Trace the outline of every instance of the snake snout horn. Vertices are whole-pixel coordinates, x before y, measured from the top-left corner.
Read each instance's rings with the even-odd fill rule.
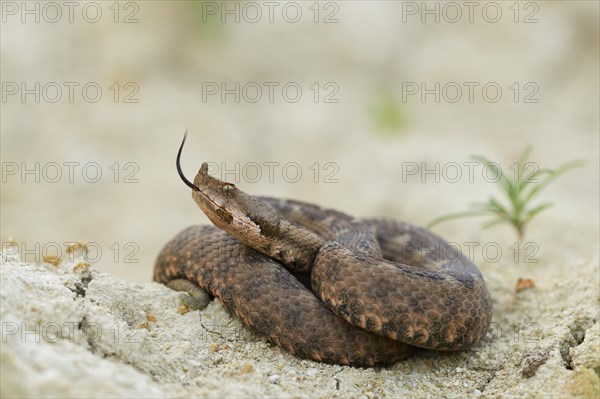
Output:
[[[182,150],[186,140],[187,136],[187,128],[184,135],[184,136],[177,155],[176,164],[177,170],[180,177],[186,185],[193,189],[195,191],[200,191],[200,189],[194,184],[185,177],[181,168],[180,161]]]

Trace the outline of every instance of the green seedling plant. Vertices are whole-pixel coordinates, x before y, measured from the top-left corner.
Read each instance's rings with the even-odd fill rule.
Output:
[[[527,227],[533,218],[552,205],[549,201],[536,205],[531,205],[534,198],[556,178],[570,170],[584,165],[583,161],[578,160],[565,163],[554,169],[545,168],[541,169],[533,162],[527,161],[532,150],[531,144],[521,154],[517,162],[510,167],[513,173],[505,173],[499,165],[482,156],[471,156],[475,160],[481,162],[489,169],[493,181],[497,182],[501,192],[505,198],[505,203],[493,197],[484,203],[473,203],[468,211],[448,214],[437,218],[430,222],[427,227],[431,227],[445,221],[466,217],[479,216],[487,216],[493,218],[483,225],[483,229],[500,224],[507,223],[513,226],[520,240],[523,238]]]

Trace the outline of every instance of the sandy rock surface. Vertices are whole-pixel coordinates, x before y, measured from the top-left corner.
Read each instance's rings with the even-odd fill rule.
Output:
[[[22,263],[17,255],[3,253],[1,266],[2,372],[2,397],[224,397],[517,397],[597,397],[599,393],[600,353],[598,315],[598,253],[587,252],[574,261],[572,268],[564,268],[559,257],[534,266],[514,265],[501,269],[496,265],[481,265],[494,300],[494,321],[483,344],[469,351],[457,353],[420,352],[408,360],[387,368],[359,368],[321,364],[297,358],[274,346],[245,327],[216,299],[203,311],[188,311],[181,303],[181,294],[155,283],[134,284],[97,271],[76,254],[55,266],[49,263]],[[515,293],[515,283],[525,270],[528,276],[534,280],[536,287]]]

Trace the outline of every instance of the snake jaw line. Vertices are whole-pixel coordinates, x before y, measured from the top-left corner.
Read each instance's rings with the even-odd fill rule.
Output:
[[[245,243],[249,241],[247,237],[258,240],[261,248],[273,248],[273,237],[280,232],[280,221],[276,211],[269,205],[239,190],[234,184],[222,181],[209,175],[207,163],[203,163],[193,182],[199,189],[192,192],[193,199],[214,225],[226,231],[234,237]]]

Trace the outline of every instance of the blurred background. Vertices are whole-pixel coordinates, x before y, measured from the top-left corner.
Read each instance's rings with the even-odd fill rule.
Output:
[[[163,244],[188,225],[208,222],[175,172],[175,156],[185,129],[190,132],[181,164],[191,180],[203,161],[210,162],[213,175],[235,183],[247,193],[292,198],[312,202],[359,216],[389,216],[422,225],[443,214],[465,210],[472,201],[484,201],[499,189],[482,176],[483,166],[465,166],[472,154],[481,154],[508,168],[529,143],[535,146],[530,159],[541,167],[553,167],[578,158],[587,165],[560,177],[542,196],[555,204],[532,223],[527,239],[539,242],[542,260],[545,247],[598,238],[599,164],[599,2],[582,1],[508,2],[397,2],[385,1],[261,2],[159,1],[50,3],[2,1],[1,40],[1,155],[2,159],[1,242],[15,241],[28,262],[66,248],[65,243],[79,240],[93,244],[89,256],[99,269],[132,281],[150,281],[154,260]],[[438,225],[434,231],[456,242],[497,241],[508,245],[516,239],[509,225],[481,231],[481,219],[466,219]]]

